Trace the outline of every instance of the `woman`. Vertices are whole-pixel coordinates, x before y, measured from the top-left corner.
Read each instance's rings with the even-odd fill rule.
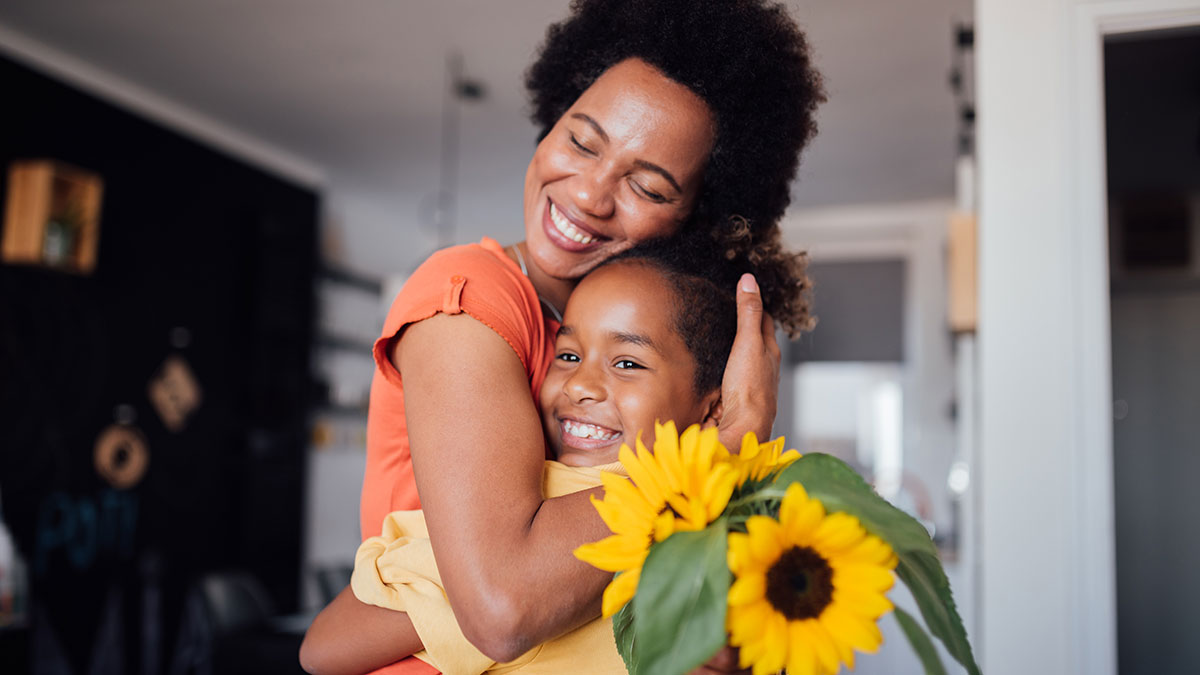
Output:
[[[779,356],[767,307],[791,334],[809,325],[802,258],[781,251],[777,222],[786,206],[800,151],[816,129],[812,114],[823,96],[804,38],[782,7],[751,0],[575,0],[570,18],[550,28],[542,51],[526,78],[542,137],[527,171],[524,194],[525,241],[502,251],[494,243],[448,250],[425,263],[398,298],[377,346],[363,500],[363,535],[374,535],[389,511],[423,506],[447,594],[464,634],[489,657],[504,662],[597,616],[601,592],[611,577],[572,558],[571,550],[608,533],[583,493],[543,501],[540,482],[545,445],[533,400],[549,359],[542,310],[554,317],[578,280],[598,263],[643,241],[679,235],[756,272],[738,281],[739,330],[722,389],[721,440],[736,448],[746,430],[767,436],[774,418]],[[314,622],[301,653],[306,669],[323,672],[359,672],[383,665],[420,648],[405,614],[362,605],[345,591]],[[424,665],[408,660],[388,672],[429,672]]]

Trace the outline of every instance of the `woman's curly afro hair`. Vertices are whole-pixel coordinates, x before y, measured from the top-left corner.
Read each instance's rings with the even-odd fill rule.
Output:
[[[806,38],[781,5],[760,0],[573,0],[569,18],[549,28],[540,55],[527,73],[526,84],[531,94],[532,116],[544,137],[575,100],[608,68],[628,58],[641,58],[671,79],[688,87],[708,104],[716,120],[717,134],[696,205],[680,236],[707,238],[714,253],[755,271],[767,308],[792,336],[812,326],[804,255],[783,252],[778,222],[790,200],[790,183],[795,175],[801,151],[816,131],[815,108],[825,99],[820,75],[813,66]]]

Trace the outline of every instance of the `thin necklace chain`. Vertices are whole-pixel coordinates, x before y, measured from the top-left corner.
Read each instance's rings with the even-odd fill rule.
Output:
[[[532,281],[522,254],[517,244],[513,244],[511,247],[516,257],[523,276],[524,275]],[[538,298],[544,308],[548,309],[558,323],[562,324],[563,318],[561,314],[553,304],[543,298],[539,294]]]

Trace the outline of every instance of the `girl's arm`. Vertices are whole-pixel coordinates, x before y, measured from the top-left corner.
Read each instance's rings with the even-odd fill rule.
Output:
[[[300,664],[305,671],[313,675],[356,675],[380,668],[421,650],[422,644],[407,614],[365,604],[357,600],[348,586],[316,617],[306,634],[299,653]]]

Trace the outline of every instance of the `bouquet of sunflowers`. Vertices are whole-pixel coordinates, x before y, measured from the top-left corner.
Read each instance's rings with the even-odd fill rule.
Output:
[[[603,615],[612,618],[617,646],[630,674],[681,675],[703,664],[726,643],[739,648],[740,665],[758,675],[785,671],[790,675],[833,675],[843,664],[853,669],[854,651],[875,652],[883,640],[877,621],[891,610],[928,673],[945,673],[933,643],[919,620],[893,605],[884,594],[894,585],[893,572],[910,588],[927,628],[972,675],[979,672],[935,548],[925,528],[881,498],[848,465],[828,455],[783,451],[783,438],[760,444],[752,433],[746,435],[739,453],[731,454],[719,442],[716,429],[687,428],[680,436],[671,422],[656,426],[653,453],[638,438],[636,452],[623,445],[619,457],[631,480],[614,474],[603,474],[604,498],[592,500],[613,535],[575,550],[577,558],[617,575],[603,595]]]

